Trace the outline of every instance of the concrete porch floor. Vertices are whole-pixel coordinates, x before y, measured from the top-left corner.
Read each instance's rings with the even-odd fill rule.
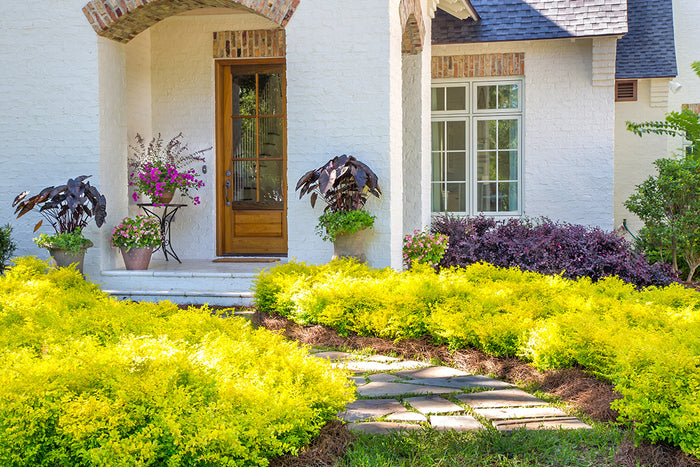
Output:
[[[216,263],[211,260],[183,260],[181,264],[174,260],[166,261],[157,252],[146,271],[129,271],[122,268],[102,271],[98,281],[102,290],[121,299],[156,301],[167,300],[180,304],[206,304],[224,306],[247,306],[252,304],[253,295],[251,289],[253,281],[260,271],[288,261],[286,257],[274,262],[258,262],[252,257],[251,261],[231,263],[227,262]]]

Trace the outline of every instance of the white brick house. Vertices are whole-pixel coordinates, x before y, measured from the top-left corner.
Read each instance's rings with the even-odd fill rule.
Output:
[[[95,242],[86,259],[86,273],[113,290],[160,291],[176,300],[188,302],[186,289],[209,299],[240,285],[214,285],[233,276],[221,268],[203,272],[196,268],[223,255],[270,253],[311,262],[327,262],[333,248],[313,234],[319,211],[293,193],[298,176],[338,154],[352,154],[370,165],[379,176],[384,196],[366,205],[378,217],[367,251],[372,265],[401,267],[402,235],[430,223],[431,214],[438,211],[503,216],[547,216],[554,219],[613,228],[618,201],[615,194],[616,110],[614,97],[617,41],[628,32],[627,0],[182,0],[28,0],[14,4],[0,16],[0,108],[2,140],[0,163],[6,175],[0,194],[2,222],[12,221],[22,254],[43,254],[31,243],[31,215],[14,222],[10,203],[17,193],[63,182],[70,177],[89,173],[108,201],[107,228],[86,232]],[[109,231],[123,217],[138,211],[127,190],[127,147],[136,134],[171,137],[182,131],[191,149],[215,147],[208,157],[201,205],[184,207],[173,225],[173,241],[184,266],[160,275],[171,283],[160,283],[156,272],[125,274],[120,256],[108,246]],[[257,135],[274,149],[243,157],[232,139],[244,136],[231,129],[227,99],[241,76],[263,76],[279,84],[285,106],[266,122],[282,130]],[[251,223],[245,208],[236,211],[238,172],[254,165],[259,179],[270,177],[280,184],[276,204]],[[255,117],[259,129],[265,117]]]

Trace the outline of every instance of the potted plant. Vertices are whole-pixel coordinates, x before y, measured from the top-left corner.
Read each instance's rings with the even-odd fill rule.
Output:
[[[375,217],[363,208],[370,194],[378,198],[382,194],[378,184],[378,177],[367,165],[350,156],[344,154],[330,160],[322,166],[303,175],[296,184],[296,190],[300,191],[300,198],[307,194],[311,194],[310,200],[313,208],[319,196],[327,203],[323,213],[315,230],[323,239],[334,242],[334,259],[342,257],[353,257],[362,262],[366,261],[364,246],[366,231],[373,226]]]
[[[192,200],[195,205],[200,204],[200,198],[189,193],[205,186],[195,169],[185,167],[197,162],[206,162],[202,154],[212,148],[191,152],[181,140],[183,136],[181,132],[166,144],[159,133],[147,146],[140,134],[136,134],[136,145],[130,145],[129,164],[129,186],[134,186],[133,200],[137,201],[142,196],[148,197],[154,205],[162,205],[170,202],[176,190]]]
[[[157,219],[141,214],[132,218],[128,217],[124,218],[119,225],[114,228],[112,232],[111,243],[114,248],[120,248],[121,253],[127,270],[147,270],[154,248],[162,244],[161,228]]]
[[[74,179],[69,179],[65,185],[45,187],[38,195],[27,198],[29,190],[19,194],[14,200],[12,206],[16,208],[15,213],[18,219],[31,210],[37,209],[44,218],[35,225],[35,233],[42,225],[44,220],[48,221],[55,230],[55,234],[51,235],[42,234],[33,240],[38,246],[48,249],[58,267],[65,267],[76,262],[78,269],[82,274],[85,251],[94,244],[82,235],[82,230],[93,217],[98,228],[104,223],[106,216],[106,199],[96,188],[84,181],[91,176],[82,175]]]

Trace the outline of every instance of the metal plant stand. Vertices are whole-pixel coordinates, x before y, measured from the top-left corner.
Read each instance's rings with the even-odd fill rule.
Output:
[[[182,263],[181,261],[173,249],[171,239],[171,224],[175,217],[176,212],[181,208],[187,206],[187,204],[160,204],[156,205],[151,203],[138,203],[137,205],[148,215],[154,217],[159,221],[161,232],[161,237],[162,243],[161,248],[167,262],[169,255],[178,261],[178,263]],[[159,215],[153,208],[164,207],[163,213]]]

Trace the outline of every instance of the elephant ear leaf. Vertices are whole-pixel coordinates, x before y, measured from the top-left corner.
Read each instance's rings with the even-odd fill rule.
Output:
[[[312,208],[316,207],[315,206],[316,201],[318,197],[318,193],[315,192],[311,194],[311,198],[310,199]]]
[[[43,220],[40,220],[35,226],[33,231],[36,232],[43,224]]]

